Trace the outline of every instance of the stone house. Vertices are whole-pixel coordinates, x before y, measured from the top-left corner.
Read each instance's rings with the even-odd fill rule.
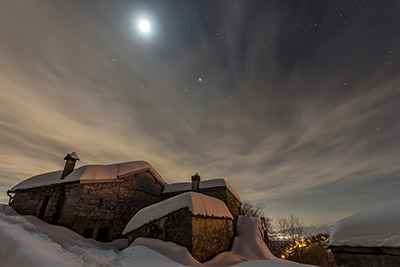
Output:
[[[229,250],[234,234],[234,228],[233,217],[224,202],[218,199],[195,192],[185,192],[163,201],[144,208],[134,215],[126,227],[123,233],[128,235],[129,244],[139,237],[153,238],[172,242],[178,244],[187,248],[194,258],[201,262],[206,261],[218,254]]]
[[[64,169],[34,176],[23,181],[11,188],[7,193],[10,198],[9,204],[19,213],[25,215],[33,215],[49,223],[64,226],[87,238],[95,238],[100,241],[109,241],[122,236],[122,232],[133,215],[143,208],[191,190],[222,200],[235,219],[241,212],[241,201],[239,196],[224,179],[216,179],[205,181],[200,181],[200,176],[192,176],[192,182],[186,183],[168,184],[148,162],[142,161],[136,161],[107,165],[87,165],[75,169],[75,165],[79,158],[75,151],[65,157],[66,163]]]
[[[65,156],[66,164],[64,170],[41,174],[30,178],[14,186],[8,193],[10,197],[10,205],[19,213],[25,215],[33,215],[49,223],[64,226],[86,237],[95,238],[100,241],[109,241],[119,237],[133,214],[145,207],[160,201],[165,182],[158,173],[149,163],[142,161],[137,161],[108,165],[93,165],[83,166],[74,170],[75,161],[80,160],[75,152]]]

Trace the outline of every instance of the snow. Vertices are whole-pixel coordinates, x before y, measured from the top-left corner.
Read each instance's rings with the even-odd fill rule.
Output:
[[[379,204],[369,208],[339,221],[333,226],[330,236],[330,246],[351,246],[355,247],[359,246],[364,247],[400,247],[400,199]]]
[[[112,261],[116,254],[112,249],[107,249],[95,241],[86,239],[64,227],[51,225],[44,222],[32,216],[19,216],[11,207],[4,205],[0,205],[0,261],[2,266],[78,266],[84,263],[101,266],[108,266]]]
[[[158,239],[144,238],[137,238],[131,245],[131,247],[142,246],[147,247],[163,255],[168,255],[167,257],[171,260],[177,263],[188,266],[197,266],[202,264],[194,258],[190,253],[187,248],[184,247],[172,242],[166,242]]]
[[[226,187],[232,194],[236,198],[241,202],[242,202],[240,197],[238,194],[225,179],[221,178],[217,178],[215,179],[200,181],[199,188],[199,189],[203,189],[217,187]],[[169,184],[165,185],[165,187],[163,191],[163,193],[170,193],[183,191],[187,191],[191,190],[191,187],[192,183],[190,182],[181,182],[179,183]]]
[[[186,192],[144,208],[135,214],[124,229],[123,234],[126,234],[141,227],[146,224],[159,219],[173,212],[187,207],[193,215],[210,216],[208,217],[228,218],[233,219],[232,215],[223,201],[206,195],[194,192]]]
[[[192,183],[190,182],[178,182],[180,183],[166,184],[164,188],[163,193],[171,193],[183,191],[190,191]]]
[[[119,240],[111,243],[101,243],[91,239],[87,239],[64,227],[47,224],[33,216],[23,216],[18,214],[10,207],[6,205],[0,205],[0,261],[2,267],[19,267],[28,266],[32,267],[47,266],[73,267],[84,266],[141,266],[160,266],[160,267],[189,265],[198,266],[218,265],[227,266],[231,263],[240,263],[236,266],[250,266],[283,267],[306,266],[274,258],[258,260],[236,255],[229,251],[222,261],[212,261],[202,264],[196,261],[185,248],[173,243],[150,239],[137,239],[131,246],[120,251],[114,249],[115,243],[120,243]],[[245,231],[243,224],[237,240],[236,238],[233,247],[238,246],[236,242],[252,242],[251,239],[242,238]],[[266,246],[258,241],[258,245],[239,243],[239,247],[249,247],[256,248],[263,245],[264,249],[260,248],[256,251],[265,251]],[[258,230],[255,226],[248,231]],[[255,223],[254,219],[247,222]],[[255,237],[256,233],[248,235]]]
[[[239,266],[263,266],[284,267],[309,266],[279,259],[274,256],[262,240],[261,233],[260,235],[261,222],[259,218],[252,217],[240,216],[237,223],[237,229],[238,236],[234,240],[232,250],[227,252],[221,253],[209,261],[201,263],[194,259],[187,249],[174,243],[155,239],[145,238],[137,238],[130,246],[145,246],[163,255],[166,255],[170,260],[186,266],[228,266],[232,265]]]
[[[78,181],[81,183],[90,183],[116,181],[121,181],[120,178],[127,175],[145,170],[150,170],[151,172],[160,183],[167,184],[158,173],[147,161],[132,161],[130,162],[120,163],[108,165],[87,165],[76,169],[64,179],[60,179],[62,172],[62,170],[41,174],[32,177],[19,183],[10,190],[12,191],[37,187]]]

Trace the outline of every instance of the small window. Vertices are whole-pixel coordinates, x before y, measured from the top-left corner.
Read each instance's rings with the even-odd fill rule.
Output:
[[[103,198],[100,198],[99,200],[99,204],[102,205],[103,203]]]
[[[85,229],[83,232],[82,236],[86,238],[92,238],[93,236],[93,229]]]
[[[96,240],[103,242],[106,242],[107,240],[107,236],[110,229],[111,228],[100,228],[99,227],[97,236]]]
[[[150,237],[155,238],[162,233],[162,230],[158,225],[154,224],[152,225],[151,225],[149,229],[149,233]]]

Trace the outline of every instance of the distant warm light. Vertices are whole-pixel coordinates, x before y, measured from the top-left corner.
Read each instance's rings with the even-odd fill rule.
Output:
[[[146,20],[141,20],[138,25],[139,26],[139,30],[144,33],[146,33],[150,32],[151,28],[151,27],[150,23]]]
[[[285,259],[285,255],[281,255],[281,258],[284,259]]]

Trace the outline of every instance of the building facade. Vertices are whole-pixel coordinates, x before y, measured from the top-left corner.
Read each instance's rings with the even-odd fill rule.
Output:
[[[139,237],[158,239],[168,242],[172,242],[187,248],[194,258],[201,262],[207,261],[219,253],[224,252],[229,250],[233,241],[234,233],[234,218],[223,201],[206,195],[191,191],[191,192],[182,193],[176,196],[152,205],[141,210],[130,220],[124,231],[128,237],[128,243],[130,244]]]
[[[99,179],[87,182],[79,180],[75,181],[68,181],[65,183],[49,184],[31,188],[19,187],[18,185],[10,190],[9,195],[14,194],[10,200],[10,206],[14,208],[17,212],[23,215],[33,215],[49,223],[66,227],[87,238],[94,238],[100,241],[110,241],[121,236],[122,231],[133,215],[142,208],[160,201],[164,185],[162,180],[158,179],[149,166],[142,168],[149,163],[135,162],[132,166],[138,165],[137,169],[133,168],[129,173],[110,179]]]
[[[80,159],[74,151],[65,157],[66,162],[64,170],[57,171],[34,176],[16,185],[7,192],[10,197],[9,205],[22,215],[33,215],[49,223],[66,227],[87,238],[94,238],[100,241],[109,241],[122,236],[122,232],[129,221],[139,210],[187,191],[190,191],[193,183],[168,184],[148,162],[142,161],[137,161],[108,165],[88,165],[75,169],[75,163]],[[224,179],[217,179],[200,182],[200,178],[194,191],[217,198],[224,201],[234,218],[241,214],[241,201],[237,194]],[[184,190],[180,190],[180,184],[186,184]]]

